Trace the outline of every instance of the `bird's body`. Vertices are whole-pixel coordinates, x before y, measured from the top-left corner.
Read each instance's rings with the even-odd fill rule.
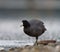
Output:
[[[46,31],[46,29],[43,22],[39,20],[30,20],[30,21],[23,20],[24,31],[28,35],[33,37],[36,37],[36,42],[38,38],[38,36],[42,35]],[[27,24],[29,25],[27,26]],[[25,22],[26,22],[26,23]],[[27,23],[28,22],[28,23]],[[25,25],[24,24],[25,24]],[[27,27],[26,26],[27,26]]]
[[[29,21],[29,22],[31,26],[27,28],[24,28],[24,32],[28,35],[34,37],[39,36],[46,30],[44,26],[44,23],[40,21],[36,20],[33,20]]]

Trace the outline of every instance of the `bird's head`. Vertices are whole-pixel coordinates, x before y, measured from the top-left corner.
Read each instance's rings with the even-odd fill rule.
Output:
[[[22,20],[24,28],[25,27],[26,28],[30,27],[30,25],[28,21],[26,20]]]

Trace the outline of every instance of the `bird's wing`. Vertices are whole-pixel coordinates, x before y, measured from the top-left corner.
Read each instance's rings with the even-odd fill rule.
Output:
[[[43,22],[39,20],[33,20],[29,21],[29,22],[31,26],[30,28],[34,35],[38,34],[38,35],[43,33],[46,29]]]

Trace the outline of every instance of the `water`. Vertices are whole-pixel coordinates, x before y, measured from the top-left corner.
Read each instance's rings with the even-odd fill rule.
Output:
[[[28,42],[24,41],[12,40],[8,41],[10,40],[0,40],[0,47],[19,47],[27,45],[33,45],[33,42]]]
[[[51,14],[50,11],[46,12],[47,11],[38,11],[34,13],[30,14],[32,13],[29,13],[29,11],[13,10],[3,10],[1,11],[0,12],[0,46],[5,47],[9,47],[13,46],[11,47],[18,46],[23,46],[28,44],[29,45],[33,45],[34,41],[35,43],[35,38],[31,37],[30,37],[23,32],[23,27],[20,27],[21,23],[22,24],[21,20],[24,19],[28,19],[37,18],[43,21],[47,29],[47,30],[43,35],[39,37],[39,40],[52,39],[59,41],[60,41],[60,27],[59,29],[60,25],[60,11],[51,11]]]

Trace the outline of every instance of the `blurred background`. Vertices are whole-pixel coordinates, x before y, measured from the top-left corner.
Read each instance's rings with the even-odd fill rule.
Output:
[[[18,41],[23,42],[35,42],[35,38],[30,37],[26,35],[25,34],[23,31],[23,27],[21,27],[19,26],[23,23],[21,21],[24,19],[30,20],[31,19],[39,19],[44,22],[45,26],[47,29],[47,30],[43,35],[39,37],[39,40],[51,39],[59,41],[60,39],[60,0],[0,0],[0,43],[1,41],[0,45],[1,44],[3,43],[1,42],[6,43],[5,41],[16,41],[20,42]]]

